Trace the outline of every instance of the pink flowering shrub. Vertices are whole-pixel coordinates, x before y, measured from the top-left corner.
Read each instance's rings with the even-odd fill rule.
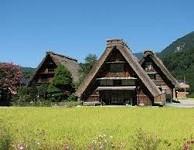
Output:
[[[20,83],[22,76],[22,72],[19,66],[16,65],[11,63],[0,63],[0,88],[7,88],[11,91],[9,92],[16,92],[17,87],[21,84]]]

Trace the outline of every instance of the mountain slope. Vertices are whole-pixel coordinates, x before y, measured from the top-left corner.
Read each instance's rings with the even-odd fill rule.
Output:
[[[21,70],[23,74],[24,78],[29,79],[32,75],[35,70],[35,68],[27,67],[21,67]]]
[[[134,53],[135,56],[139,59],[141,59],[143,57],[143,53]]]
[[[161,52],[161,55],[170,55],[174,53],[178,53],[184,51],[190,50],[194,48],[194,31],[178,39],[171,44],[167,47]]]
[[[191,32],[183,37],[178,39],[171,44],[161,52],[160,56],[164,63],[167,67],[178,80],[182,80],[185,78],[187,82],[191,85],[191,90],[193,97],[194,95],[194,32]]]

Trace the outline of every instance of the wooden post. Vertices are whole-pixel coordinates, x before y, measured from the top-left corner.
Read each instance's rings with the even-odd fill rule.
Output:
[[[173,100],[177,100],[176,93],[176,91],[174,87],[173,89]]]

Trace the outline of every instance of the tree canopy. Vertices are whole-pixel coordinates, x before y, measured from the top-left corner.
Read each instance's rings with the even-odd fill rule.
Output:
[[[11,63],[0,63],[0,88],[8,88],[10,90],[15,92],[17,88],[20,83],[22,77],[22,73],[20,67]]]
[[[171,44],[165,49],[162,51],[160,55],[164,63],[171,72],[178,80],[182,80],[186,79],[186,83],[187,81],[191,86],[190,92],[192,97],[194,96],[194,54],[194,32],[191,32],[183,37],[178,39]]]
[[[59,88],[66,86],[72,86],[72,83],[73,81],[71,73],[69,72],[65,66],[61,65],[59,65],[55,71],[55,74],[53,79],[52,82],[53,85]]]
[[[51,97],[51,99],[55,99],[55,101],[59,101],[65,98],[71,94],[73,91],[74,93],[74,86],[72,76],[71,74],[65,66],[61,65],[59,65],[55,71],[55,74],[53,79],[51,83],[49,84],[48,88],[47,92],[48,90],[49,97]]]
[[[89,56],[88,54],[84,60],[84,63],[81,63],[80,66],[81,66],[80,73],[80,82],[83,81],[83,80],[88,73],[89,73],[93,66],[97,61],[97,56],[94,54],[89,54]]]

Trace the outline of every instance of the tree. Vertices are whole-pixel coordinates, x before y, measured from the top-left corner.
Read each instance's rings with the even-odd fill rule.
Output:
[[[11,63],[0,63],[0,88],[6,88],[10,90],[12,92],[16,92],[17,88],[20,84],[21,79],[22,77],[22,73],[20,67]]]
[[[12,104],[15,105],[24,105],[33,101],[31,100],[34,99],[30,96],[29,92],[30,94],[28,87],[24,86],[20,86],[22,87],[18,88],[17,95],[14,96],[12,100]]]
[[[17,93],[17,88],[19,87],[22,76],[22,73],[19,66],[15,65],[11,63],[0,63],[0,89],[1,93],[0,98],[0,105],[9,105],[11,97],[11,95],[13,95]]]
[[[24,78],[26,79],[30,79],[30,77],[34,74],[32,73],[36,70],[34,68],[28,67],[21,67],[21,70]]]
[[[97,56],[94,54],[88,54],[90,55],[86,56],[84,63],[81,63],[80,66],[81,66],[80,73],[80,84],[86,76],[90,71],[94,65],[97,61]]]
[[[55,71],[55,74],[53,79],[52,82],[53,85],[58,88],[71,87],[73,87],[72,81],[73,83],[73,81],[71,73],[69,72],[65,66],[61,65],[59,65]]]
[[[61,65],[59,65],[55,71],[55,73],[54,77],[52,81],[49,85],[48,88],[48,92],[49,96],[52,100],[53,101],[59,101],[66,98],[70,95],[71,95],[72,92],[74,92],[74,88],[72,76],[70,72],[69,72],[65,66]]]
[[[44,84],[39,85],[41,86],[37,86],[38,98],[41,99],[47,99],[47,98],[48,84],[46,83]]]

